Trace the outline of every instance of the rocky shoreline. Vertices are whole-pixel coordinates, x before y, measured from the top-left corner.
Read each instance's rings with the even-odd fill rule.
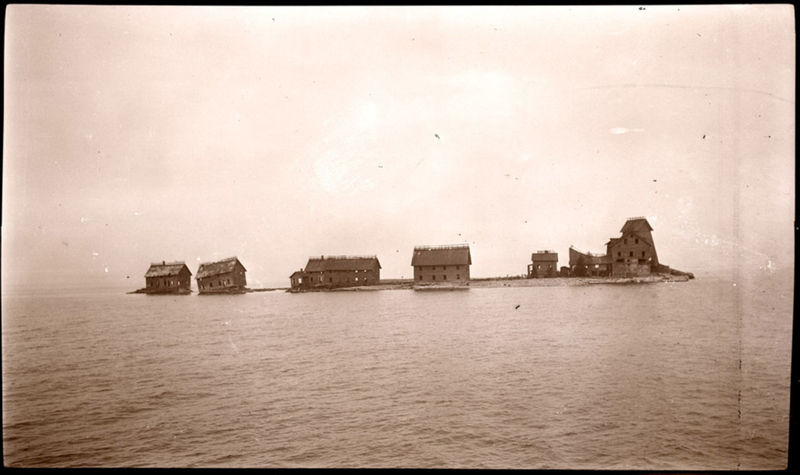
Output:
[[[472,288],[529,287],[553,287],[599,285],[636,285],[656,283],[672,283],[687,282],[695,277],[690,274],[678,275],[661,273],[642,277],[630,277],[626,278],[610,277],[560,277],[531,279],[523,278],[480,278],[472,279],[467,285],[455,285],[450,283],[417,285],[411,280],[388,280],[376,285],[362,286],[315,288],[309,289],[273,288],[239,289],[235,292],[216,292],[213,294],[230,293],[246,293],[276,291],[282,291],[292,293],[321,292],[342,292],[396,290],[442,290],[464,290]],[[154,292],[148,292],[144,288],[127,294],[145,293],[150,294],[173,295],[176,293]]]
[[[427,284],[423,286],[416,286],[412,280],[392,281],[375,285],[296,290],[292,289],[285,290],[292,293],[320,292],[369,291],[392,290],[457,290],[473,288],[526,287],[578,286],[604,284],[609,285],[634,285],[654,283],[668,283],[687,282],[694,277],[686,275],[657,274],[649,276],[623,278],[607,277],[562,277],[531,279],[519,278],[486,278],[472,279],[466,286],[458,286],[450,284]]]

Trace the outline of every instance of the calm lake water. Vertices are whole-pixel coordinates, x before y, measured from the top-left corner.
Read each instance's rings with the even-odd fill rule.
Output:
[[[787,459],[792,313],[792,283],[751,286],[709,279],[686,283],[621,286],[482,288],[451,292],[384,291],[295,294],[271,292],[226,296],[151,296],[114,293],[4,295],[2,320],[4,464],[15,467],[422,467],[452,468],[707,470],[785,468]]]

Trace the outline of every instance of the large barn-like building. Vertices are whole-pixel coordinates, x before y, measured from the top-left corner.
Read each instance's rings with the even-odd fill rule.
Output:
[[[184,261],[169,262],[163,261],[159,263],[151,263],[151,264],[145,275],[146,283],[145,293],[187,293],[191,292],[191,278],[192,274],[186,265]]]
[[[414,283],[468,282],[470,278],[471,257],[469,244],[456,244],[454,245],[422,246],[415,246],[411,264],[414,269]]]
[[[237,257],[233,257],[213,262],[203,263],[199,266],[196,278],[200,294],[219,293],[229,293],[242,292],[246,291],[246,270]]]
[[[645,217],[636,217],[628,219],[620,231],[622,237],[612,238],[606,243],[607,253],[612,262],[612,276],[645,276],[657,270],[659,265],[658,258],[651,232],[654,231]]]
[[[330,287],[353,286],[374,285],[379,283],[381,266],[379,260],[375,255],[361,256],[351,256],[339,255],[337,256],[328,256],[310,257],[304,269],[297,271],[290,276],[290,280],[292,289],[298,289],[320,287]]]

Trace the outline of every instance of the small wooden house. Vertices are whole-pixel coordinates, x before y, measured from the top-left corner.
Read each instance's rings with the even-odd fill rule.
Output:
[[[374,285],[379,283],[381,266],[379,260],[375,255],[357,256],[338,255],[336,256],[328,256],[310,257],[305,267],[300,273],[296,272],[292,275],[292,287],[301,287],[305,285],[309,287],[329,287],[352,286]]]
[[[606,243],[607,253],[612,262],[612,275],[621,277],[632,276],[645,276],[659,268],[658,258],[651,233],[653,229],[645,217],[635,217],[628,219],[620,231],[622,235],[618,238],[612,238]]]
[[[151,264],[145,275],[146,282],[145,293],[187,293],[191,292],[191,278],[192,274],[186,265],[184,261],[169,262],[163,261],[160,263],[151,263]]]
[[[558,275],[558,254],[554,251],[544,250],[546,251],[538,251],[532,254],[532,263],[528,265],[528,278],[541,277],[554,277]]]
[[[246,289],[246,270],[237,257],[231,257],[219,261],[203,263],[199,266],[196,278],[200,294],[217,293],[229,293],[244,292]]]
[[[310,288],[310,282],[311,278],[308,273],[304,272],[302,269],[294,272],[290,277],[291,289],[306,289]]]
[[[422,246],[415,246],[411,264],[414,269],[414,283],[469,282],[471,259],[469,244],[456,244],[454,245]]]

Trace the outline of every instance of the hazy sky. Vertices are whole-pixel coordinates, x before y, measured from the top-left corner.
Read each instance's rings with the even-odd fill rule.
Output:
[[[533,251],[551,248],[559,253],[559,265],[567,265],[569,246],[600,253],[629,216],[647,216],[661,262],[700,275],[736,271],[756,275],[792,269],[795,189],[795,25],[792,5],[628,7],[222,8],[11,5],[6,15],[2,235],[2,286],[33,284],[142,285],[150,261],[185,260],[194,274],[199,263],[235,255],[245,264],[251,287],[281,285],[313,255],[377,254],[384,278],[410,277],[414,245],[470,243],[473,278],[524,273]]]

